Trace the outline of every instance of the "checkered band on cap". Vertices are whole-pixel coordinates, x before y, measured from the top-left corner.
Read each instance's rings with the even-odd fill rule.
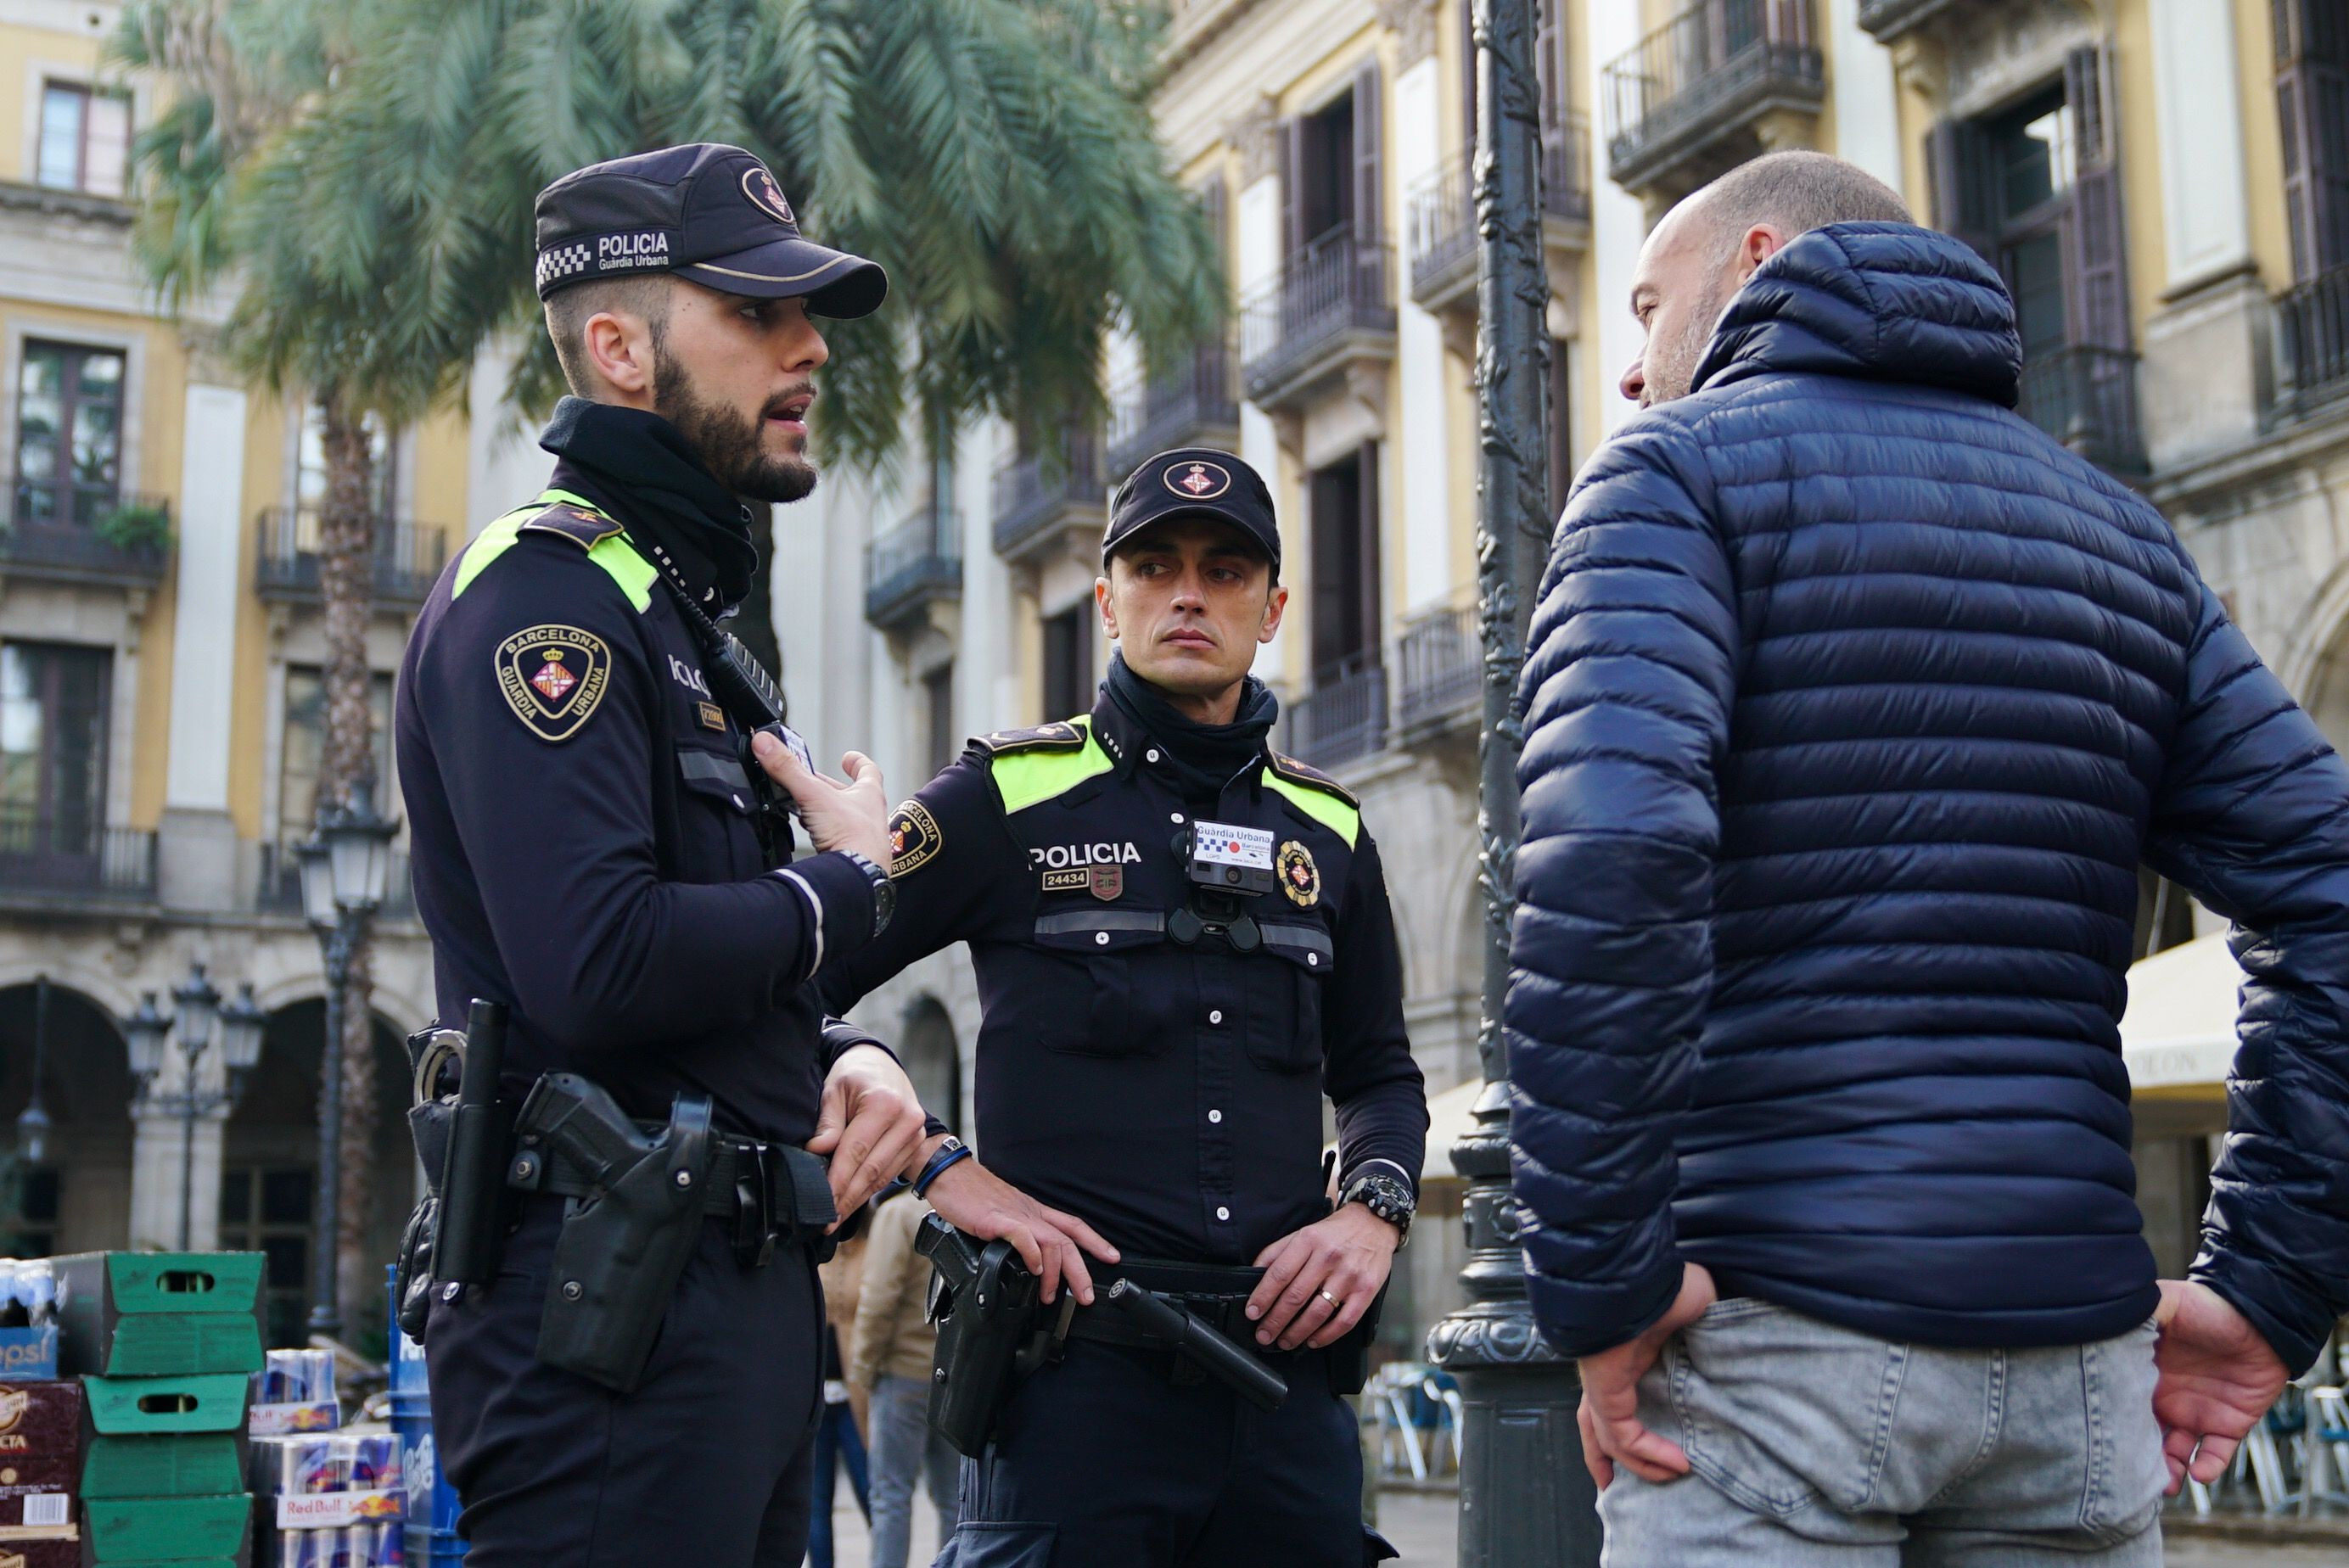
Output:
[[[536,262],[535,286],[542,291],[551,282],[576,275],[588,269],[593,254],[590,245],[583,243],[573,243],[556,247],[541,253]]]

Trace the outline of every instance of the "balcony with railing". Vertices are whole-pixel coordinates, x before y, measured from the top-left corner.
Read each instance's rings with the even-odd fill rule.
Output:
[[[1358,366],[1391,364],[1395,351],[1396,315],[1391,248],[1361,242],[1350,228],[1331,232],[1289,256],[1279,279],[1245,304],[1242,314],[1243,380],[1248,399],[1268,411],[1299,408],[1330,384]]]
[[[1888,46],[1915,31],[1944,13],[1959,10],[1958,0],[1858,0],[1857,24],[1881,43]]]
[[[1401,738],[1407,744],[1429,740],[1465,723],[1471,727],[1480,710],[1484,667],[1475,607],[1472,604],[1442,608],[1413,618],[1402,629],[1397,649],[1397,722]]]
[[[1154,375],[1143,370],[1112,389],[1105,480],[1121,483],[1144,459],[1162,451],[1183,446],[1237,447],[1238,405],[1231,346],[1220,340],[1201,345],[1169,371]]]
[[[2349,395],[2349,265],[2327,271],[2284,292],[2274,300],[2279,406],[2286,412],[2300,415]]]
[[[1312,688],[1288,704],[1283,714],[1283,748],[1317,768],[1330,769],[1376,754],[1386,747],[1388,728],[1388,676],[1374,650],[1356,655],[1316,676]]]
[[[36,902],[47,905],[152,903],[157,896],[156,834],[153,830],[107,827],[88,820],[75,820],[27,810],[0,810],[0,900]]]
[[[2137,397],[2137,356],[2132,351],[2088,346],[2070,346],[2030,356],[2023,366],[2018,412],[2073,450],[2118,475],[2142,475],[2147,468]]]
[[[1106,506],[1099,438],[1088,430],[1063,431],[1049,449],[1022,455],[1016,453],[998,467],[992,480],[991,512],[994,548],[999,555],[1014,565],[1039,562],[1059,553],[1065,546],[1082,545],[1090,535],[1090,552],[1096,554]]]
[[[1610,174],[1628,190],[1671,193],[1692,188],[1767,147],[1785,141],[1785,116],[1815,117],[1825,95],[1823,57],[1816,41],[1810,0],[1696,0],[1604,69]]]
[[[110,484],[21,480],[16,481],[7,525],[0,533],[0,573],[103,584],[150,584],[161,579],[168,557],[171,520],[167,499],[122,493]]]
[[[262,534],[256,577],[256,590],[264,600],[316,603],[321,598],[321,516],[314,507],[268,509],[260,515]],[[374,548],[369,560],[372,595],[378,603],[414,608],[428,596],[446,562],[447,532],[439,525],[378,517],[373,529]]]
[[[959,602],[962,583],[961,532],[958,515],[951,507],[930,502],[904,523],[869,542],[865,553],[865,615],[869,623],[885,631],[906,630],[925,620],[932,603]]]

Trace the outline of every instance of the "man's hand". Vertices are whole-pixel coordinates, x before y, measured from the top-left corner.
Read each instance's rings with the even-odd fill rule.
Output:
[[[1268,1271],[1247,1303],[1247,1315],[1257,1324],[1257,1343],[1285,1350],[1326,1347],[1357,1325],[1386,1282],[1402,1233],[1361,1203],[1347,1203],[1325,1219],[1271,1243],[1257,1255],[1254,1264]]]
[[[1091,1305],[1095,1296],[1082,1254],[1087,1252],[1106,1264],[1118,1262],[1119,1253],[1081,1220],[1043,1205],[980,1166],[976,1157],[964,1157],[938,1175],[926,1191],[932,1208],[952,1225],[982,1240],[1005,1239],[1017,1250],[1025,1266],[1040,1279],[1040,1301],[1050,1304],[1064,1281],[1081,1304]]]
[[[2168,1495],[2177,1496],[2189,1474],[2206,1485],[2218,1480],[2231,1462],[2240,1443],[2277,1398],[2288,1378],[2288,1369],[2256,1329],[2225,1299],[2200,1283],[2159,1281],[2161,1302],[2156,1315],[2158,1379],[2153,1398],[2169,1476]]]
[[[886,1050],[863,1044],[844,1051],[833,1064],[824,1082],[816,1132],[806,1146],[812,1152],[831,1155],[829,1178],[836,1212],[843,1221],[890,1181],[907,1162],[922,1143],[926,1118],[916,1094],[902,1067]]]
[[[1578,1414],[1586,1466],[1600,1491],[1609,1485],[1619,1462],[1642,1480],[1660,1484],[1687,1474],[1691,1467],[1680,1446],[1649,1430],[1637,1418],[1637,1386],[1641,1377],[1655,1364],[1667,1339],[1700,1316],[1718,1297],[1711,1273],[1700,1264],[1687,1264],[1677,1297],[1662,1317],[1637,1338],[1617,1347],[1581,1358],[1578,1363],[1583,1392]]]
[[[752,752],[771,779],[790,794],[812,843],[821,851],[846,851],[863,854],[885,871],[892,865],[893,851],[888,825],[889,810],[878,765],[859,752],[845,753],[842,763],[847,783],[810,769],[792,750],[769,734],[758,733],[752,738]]]

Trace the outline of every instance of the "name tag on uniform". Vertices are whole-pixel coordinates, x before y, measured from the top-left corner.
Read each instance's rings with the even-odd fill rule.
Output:
[[[1207,821],[1196,822],[1193,846],[1194,860],[1201,862],[1238,867],[1243,869],[1270,871],[1273,866],[1275,835],[1269,830]]]

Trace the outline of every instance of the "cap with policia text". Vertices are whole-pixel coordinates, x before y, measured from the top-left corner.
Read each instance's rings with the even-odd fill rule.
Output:
[[[540,192],[535,203],[536,289],[541,299],[567,285],[649,272],[667,272],[728,294],[760,298],[804,297],[811,313],[836,318],[863,316],[877,309],[886,294],[886,274],[876,263],[816,244],[801,234],[794,213],[771,173],[754,155],[738,147],[697,142],[589,165],[563,177]]]
[[[1268,557],[1277,576],[1282,551],[1271,497],[1256,469],[1231,453],[1210,448],[1182,448],[1158,454],[1144,460],[1119,489],[1112,499],[1102,546],[1103,562],[1139,531],[1162,521],[1194,518],[1227,523],[1243,531]]]

